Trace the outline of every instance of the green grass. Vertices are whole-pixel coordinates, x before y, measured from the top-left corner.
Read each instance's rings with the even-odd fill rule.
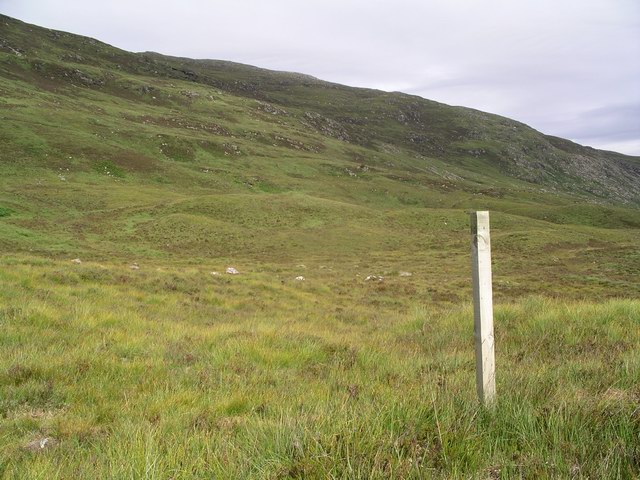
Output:
[[[472,313],[469,306],[444,308],[404,295],[399,305],[388,305],[382,285],[371,285],[358,278],[349,278],[347,291],[336,290],[333,279],[343,274],[306,267],[306,282],[294,282],[291,272],[262,269],[235,276],[212,277],[205,268],[138,270],[17,258],[4,259],[0,322],[2,326],[0,470],[5,478],[509,478],[631,478],[640,472],[640,419],[638,409],[640,374],[640,301],[612,300],[599,303],[532,298],[498,304],[495,317],[498,370],[498,400],[495,410],[482,409],[475,398]],[[22,446],[41,437],[55,438],[56,446],[34,454]]]
[[[8,478],[633,478],[640,476],[640,282],[640,221],[637,158],[593,150],[544,135],[512,120],[403,95],[337,86],[309,78],[232,64],[124,52],[93,40],[31,26],[0,16],[0,476]],[[491,210],[499,400],[494,411],[481,408],[475,395],[470,279],[468,210]],[[33,452],[29,443],[51,437],[51,447]],[[242,274],[212,276],[232,265]],[[384,275],[383,282],[365,282],[367,275]]]

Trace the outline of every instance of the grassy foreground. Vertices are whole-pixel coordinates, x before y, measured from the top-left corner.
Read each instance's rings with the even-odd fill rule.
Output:
[[[420,303],[414,295],[398,294],[402,281],[407,289],[413,278],[390,277],[380,284],[353,277],[339,286],[333,269],[307,266],[303,283],[294,281],[294,269],[264,266],[236,276],[213,276],[202,268],[145,267],[137,271],[121,266],[63,262],[20,256],[5,256],[0,269],[0,473],[4,479],[111,478],[632,478],[640,475],[640,300],[624,299],[594,303],[532,297],[497,305],[496,322],[499,403],[493,412],[479,408],[475,394],[471,306],[451,307]],[[29,448],[29,443],[50,437],[46,449]],[[395,289],[396,304],[385,300],[388,288]]]

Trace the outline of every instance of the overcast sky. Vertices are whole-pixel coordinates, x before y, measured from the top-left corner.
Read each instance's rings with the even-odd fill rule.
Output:
[[[31,23],[90,36],[130,51],[152,51],[179,56],[230,60],[272,69],[296,71],[343,84],[406,92],[454,105],[463,105],[518,119],[543,132],[567,138],[588,145],[640,156],[640,0],[244,0],[0,0],[0,12]]]

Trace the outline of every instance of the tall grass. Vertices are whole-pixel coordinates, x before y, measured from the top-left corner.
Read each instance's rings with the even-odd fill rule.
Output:
[[[149,272],[119,283],[122,271],[114,267],[70,267],[51,262],[16,262],[11,270],[3,270],[0,310],[0,468],[3,478],[515,478],[633,478],[640,473],[640,301],[614,300],[595,303],[533,297],[496,306],[497,404],[494,410],[481,409],[475,395],[471,306],[435,308],[409,300],[410,308],[403,310],[358,301],[363,283],[353,285],[350,312],[332,309],[340,300],[328,283],[285,284],[257,274],[195,282],[200,273]],[[54,439],[53,446],[34,452],[24,446],[45,436]]]

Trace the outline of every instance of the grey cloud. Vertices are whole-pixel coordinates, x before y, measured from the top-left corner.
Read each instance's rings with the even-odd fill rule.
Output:
[[[570,124],[562,131],[565,135],[570,137],[593,138],[606,138],[617,141],[623,141],[637,139],[640,131],[640,103],[630,105],[625,105],[609,106],[590,110],[583,113],[576,117],[577,125]]]

